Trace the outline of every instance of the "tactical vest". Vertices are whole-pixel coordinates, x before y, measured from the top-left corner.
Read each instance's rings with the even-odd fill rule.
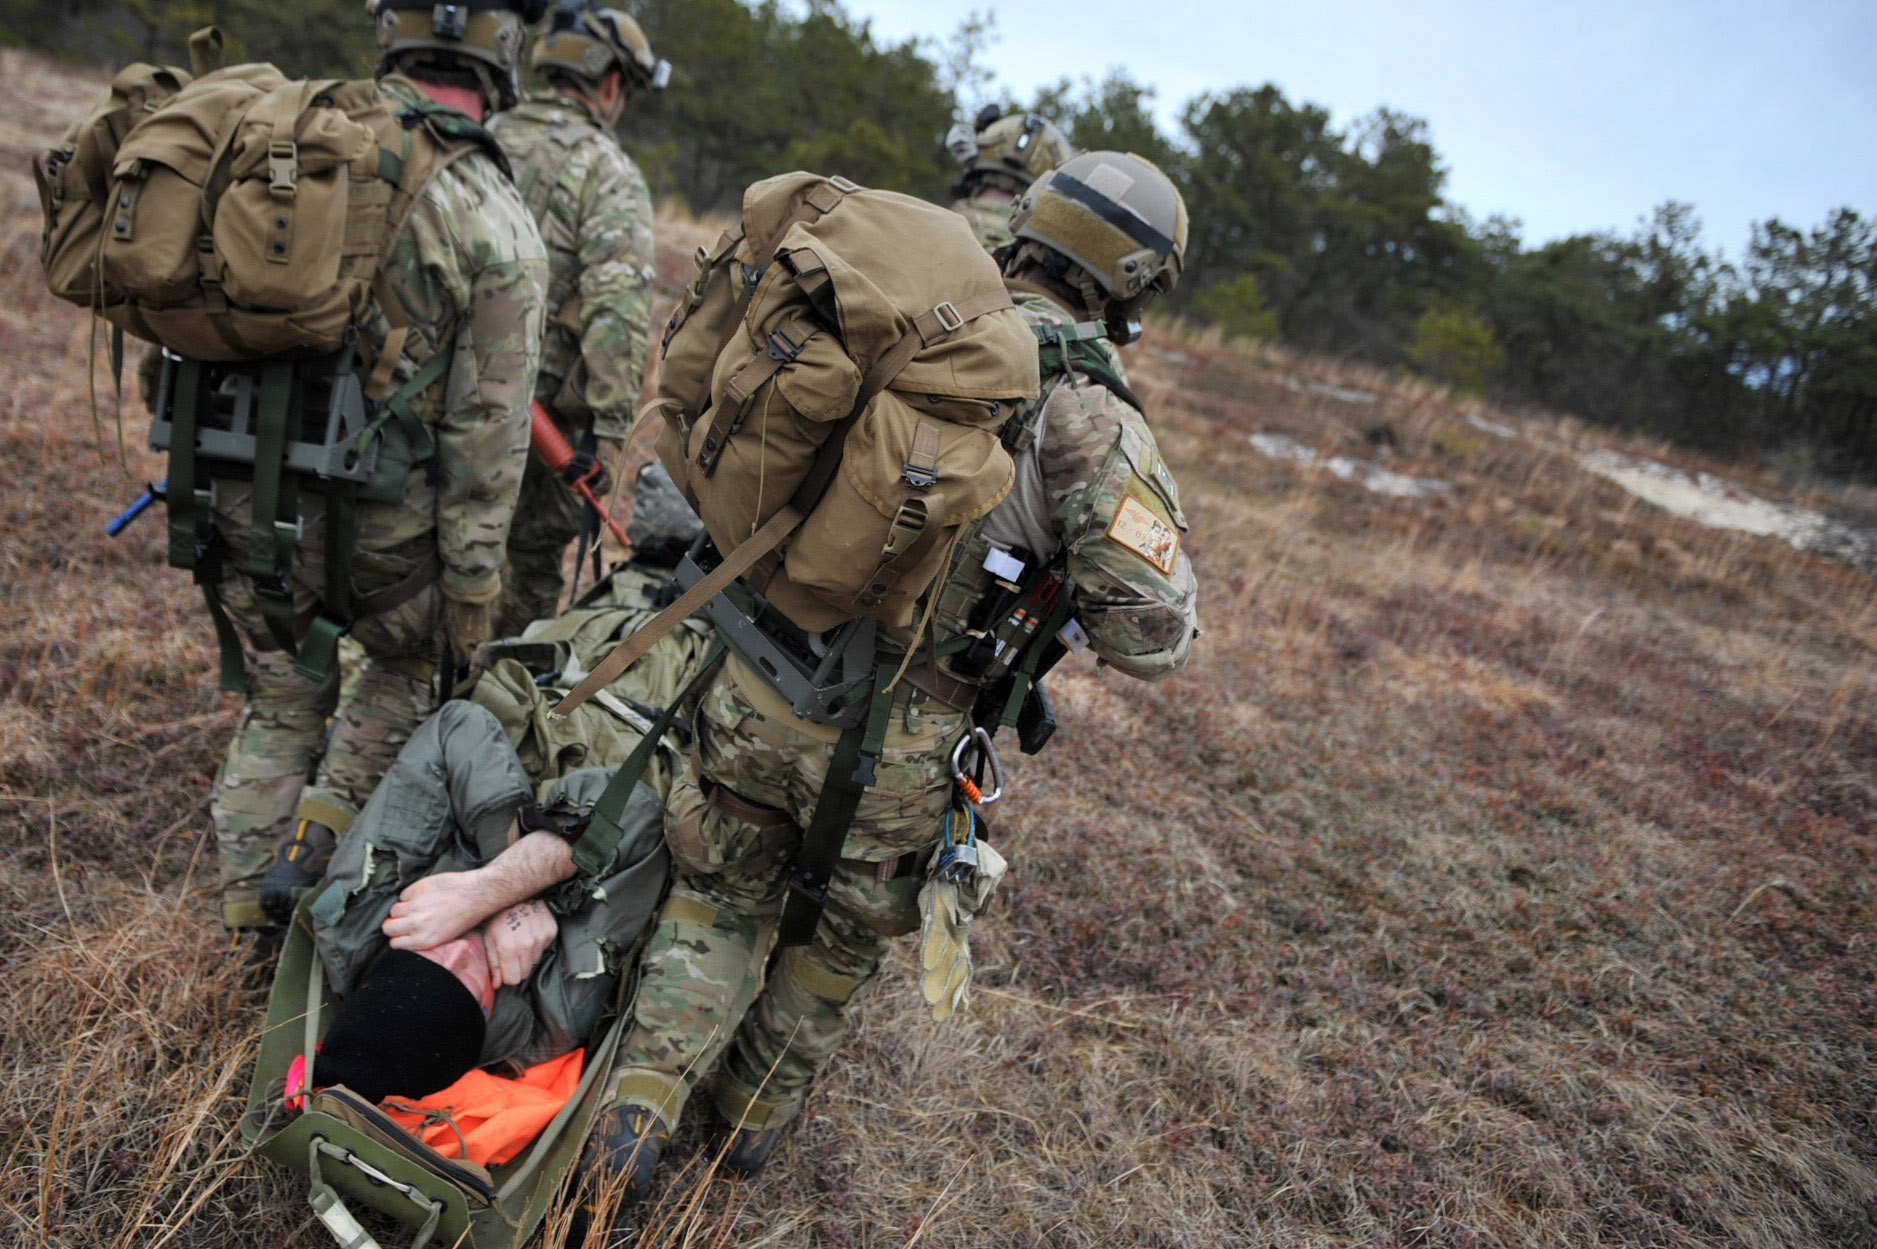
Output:
[[[355,595],[351,577],[358,502],[399,502],[412,466],[432,458],[432,440],[412,401],[442,378],[452,354],[448,339],[399,386],[392,383],[410,338],[408,318],[380,268],[411,207],[430,180],[464,155],[481,149],[506,168],[500,149],[486,131],[453,109],[399,103],[370,81],[287,80],[272,65],[207,66],[221,38],[212,28],[191,38],[196,76],[135,66],[117,78],[102,103],[37,164],[47,220],[43,261],[53,292],[164,348],[152,429],[152,447],[168,452],[169,563],[192,571],[205,596],[221,647],[223,688],[245,689],[240,640],[218,600],[225,559],[212,514],[216,479],[253,482],[249,575],[270,636],[309,678],[325,679],[340,635],[360,616],[388,610],[422,590],[439,571],[433,562],[370,598]],[[302,489],[326,498],[325,580],[313,615],[295,615],[289,574],[305,521],[298,503]],[[359,330],[374,301],[391,328],[376,352]]]

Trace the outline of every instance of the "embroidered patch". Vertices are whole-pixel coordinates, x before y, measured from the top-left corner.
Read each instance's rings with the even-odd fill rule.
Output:
[[[1172,574],[1179,546],[1179,533],[1130,493],[1124,500],[1107,532],[1108,538],[1145,559],[1164,574]]]

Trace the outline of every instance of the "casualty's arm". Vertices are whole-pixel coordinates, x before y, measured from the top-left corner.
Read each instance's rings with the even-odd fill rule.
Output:
[[[400,894],[382,928],[394,949],[427,950],[460,937],[489,918],[529,900],[575,874],[570,842],[553,832],[533,832],[522,837],[485,866],[460,872],[439,873],[416,881]]]

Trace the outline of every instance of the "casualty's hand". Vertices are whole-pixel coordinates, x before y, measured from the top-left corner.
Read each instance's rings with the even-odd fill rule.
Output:
[[[491,917],[482,930],[491,977],[496,986],[523,984],[542,956],[558,935],[558,924],[551,911],[540,901],[530,900],[508,908]]]
[[[502,906],[503,900],[486,885],[480,870],[440,873],[420,879],[404,889],[381,927],[392,948],[419,951],[433,948],[467,934]]]

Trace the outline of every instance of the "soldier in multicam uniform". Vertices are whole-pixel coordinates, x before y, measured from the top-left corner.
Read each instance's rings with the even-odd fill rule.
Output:
[[[518,189],[539,226],[550,257],[549,321],[534,395],[578,454],[571,472],[582,476],[598,462],[602,472],[592,485],[602,498],[610,488],[631,422],[647,357],[656,267],[652,204],[644,178],[612,134],[633,92],[663,87],[670,67],[653,55],[639,26],[631,17],[588,0],[563,0],[532,52],[531,63],[551,85],[496,120],[491,127],[512,162]],[[588,506],[536,456],[529,456],[516,522],[511,530],[498,636],[513,636],[533,620],[555,614],[563,588],[562,553],[581,529]],[[597,541],[597,524],[588,517],[588,532]]]
[[[947,135],[946,146],[963,169],[951,188],[956,199],[951,208],[965,216],[982,246],[993,252],[1011,243],[1010,219],[1016,199],[1042,174],[1055,168],[1075,154],[1060,128],[1038,115],[1029,113],[1002,115],[996,105],[983,108],[972,125],[957,123]]]
[[[362,597],[400,582],[422,581],[398,605],[357,620],[350,632],[365,650],[363,672],[341,702],[337,670],[319,682],[296,672],[293,660],[272,646],[250,582],[236,559],[220,593],[229,614],[245,634],[249,705],[216,781],[211,811],[222,860],[222,916],[228,928],[260,930],[257,957],[269,953],[299,891],[319,881],[336,839],[418,725],[434,708],[437,635],[459,656],[489,636],[505,545],[527,450],[528,411],[545,313],[546,256],[533,221],[493,153],[476,150],[456,160],[426,183],[383,262],[382,275],[411,327],[395,378],[407,379],[439,349],[453,353],[442,380],[412,401],[435,441],[435,463],[412,469],[401,504],[359,503],[353,573]],[[382,90],[391,100],[422,107],[449,106],[478,124],[490,108],[512,104],[527,0],[482,0],[442,21],[427,0],[373,0]],[[310,616],[323,578],[323,543],[310,529],[295,551],[292,587],[296,609]],[[228,490],[217,502],[216,522],[233,547],[246,541],[248,495]],[[374,299],[363,332],[380,344],[391,330],[384,308]]]
[[[696,1080],[728,1043],[709,1092],[724,1167],[745,1175],[761,1167],[845,1033],[854,997],[876,975],[890,940],[920,926],[920,887],[954,794],[950,752],[967,728],[984,674],[960,671],[959,651],[935,677],[911,667],[870,785],[849,828],[812,944],[782,948],[763,968],[794,860],[841,730],[797,718],[781,695],[733,656],[702,697],[692,767],[671,792],[667,834],[675,881],[643,960],[631,1028],[614,1063],[614,1106],[599,1117],[581,1164],[588,1176],[624,1173],[628,1203],[641,1197]],[[1187,231],[1184,205],[1170,181],[1144,159],[1107,152],[1083,154],[1037,180],[1015,207],[1005,273],[1020,310],[1069,360],[1043,347],[1044,390],[1038,401],[1021,406],[1003,431],[1018,465],[1011,495],[963,538],[933,616],[938,653],[967,633],[973,609],[993,591],[993,572],[1020,550],[1061,577],[1080,631],[1104,664],[1144,680],[1158,680],[1183,668],[1196,632],[1196,582],[1182,540],[1187,527],[1172,478],[1105,341],[1179,277]],[[882,649],[924,651],[918,634],[890,630]]]

